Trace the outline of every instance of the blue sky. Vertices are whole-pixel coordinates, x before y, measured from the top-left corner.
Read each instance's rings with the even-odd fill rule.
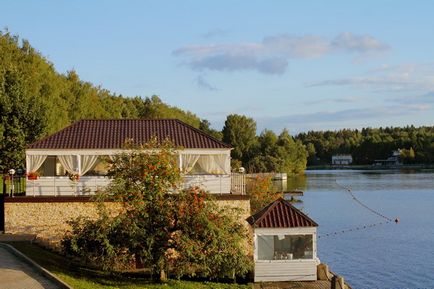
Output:
[[[75,68],[82,79],[126,96],[145,96],[158,95],[167,103],[196,113],[199,117],[208,119],[216,129],[221,129],[227,115],[233,113],[242,114],[255,118],[259,131],[267,127],[277,132],[286,127],[292,133],[309,130],[434,124],[434,80],[433,1],[186,1],[89,1],[75,0],[31,1],[3,0],[0,11],[0,26],[27,40],[54,64],[57,70],[62,73]]]

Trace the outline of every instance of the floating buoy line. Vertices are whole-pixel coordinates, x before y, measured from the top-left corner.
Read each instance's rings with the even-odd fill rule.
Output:
[[[395,218],[394,221],[392,218],[388,217],[376,210],[375,210],[368,206],[357,198],[349,187],[346,187],[340,184],[339,184],[336,179],[335,181],[337,185],[348,193],[349,193],[353,200],[361,206],[363,207],[372,213],[380,217],[385,220],[382,222],[365,225],[361,225],[353,228],[337,231],[330,233],[319,235],[318,238],[328,237],[355,231],[372,228],[378,226],[391,223],[399,223],[399,218]]]

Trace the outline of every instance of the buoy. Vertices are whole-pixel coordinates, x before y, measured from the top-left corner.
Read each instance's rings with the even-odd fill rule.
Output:
[[[396,218],[395,221],[395,223],[399,223],[399,218]]]

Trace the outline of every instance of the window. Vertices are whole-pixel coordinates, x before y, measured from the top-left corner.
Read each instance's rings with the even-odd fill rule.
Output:
[[[257,237],[258,251],[258,260],[288,260],[309,259],[313,259],[313,239],[312,235],[260,235]]]
[[[229,155],[204,155],[186,154],[182,154],[182,169],[183,173],[193,175],[201,175],[209,174],[213,175],[226,174],[230,174],[230,160]]]
[[[47,156],[46,160],[44,162],[41,166],[37,171],[40,176],[62,176],[66,175],[66,171],[56,156]]]

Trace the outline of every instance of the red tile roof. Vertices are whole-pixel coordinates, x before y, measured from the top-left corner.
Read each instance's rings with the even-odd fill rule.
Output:
[[[28,146],[29,149],[121,149],[127,139],[132,139],[138,144],[143,144],[151,140],[152,137],[156,137],[160,141],[164,140],[168,138],[173,142],[175,146],[180,146],[186,148],[231,148],[228,145],[181,121],[174,119],[115,119],[111,120],[82,120],[75,123],[52,135],[51,135]]]
[[[271,203],[255,214],[249,217],[247,220],[253,227],[258,228],[282,228],[305,227],[316,227],[319,225],[306,215],[292,205],[287,201],[282,198],[280,198],[275,201]]]

